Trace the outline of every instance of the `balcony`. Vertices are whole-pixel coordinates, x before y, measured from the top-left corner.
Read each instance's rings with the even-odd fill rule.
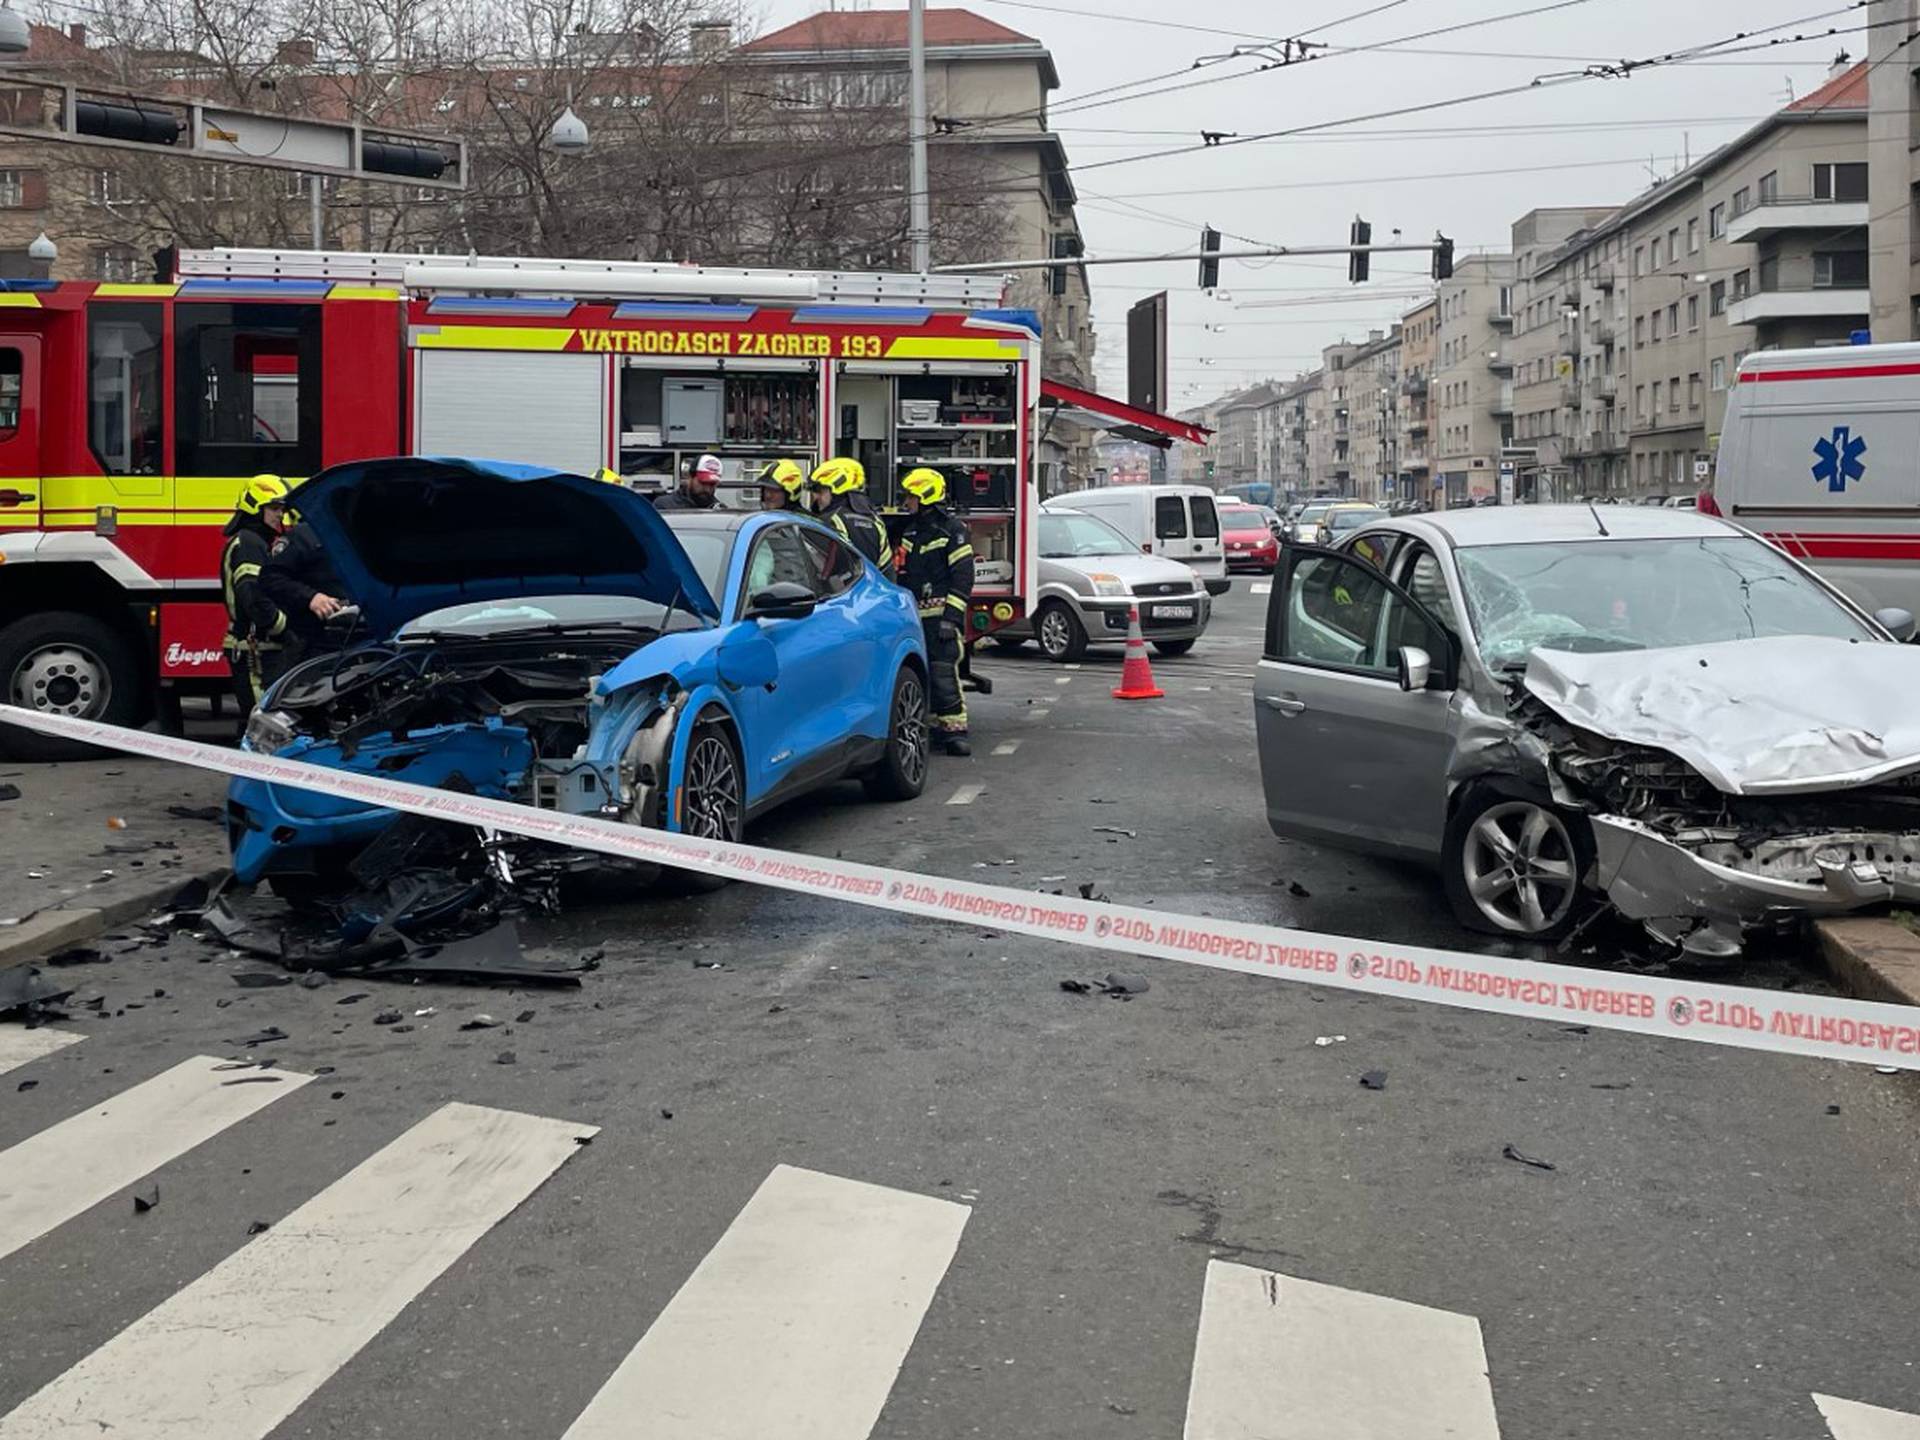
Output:
[[[1870,207],[1868,201],[1840,201],[1807,197],[1774,197],[1765,200],[1733,217],[1728,224],[1726,238],[1734,243],[1753,243],[1788,231],[1857,229],[1863,230],[1869,225]]]
[[[1754,291],[1733,301],[1727,309],[1727,320],[1734,325],[1756,325],[1777,321],[1801,319],[1834,319],[1856,317],[1863,319],[1869,315],[1871,304],[1870,290],[1865,285],[1856,287],[1767,288]]]
[[[1429,377],[1422,373],[1412,373],[1403,378],[1401,389],[1403,394],[1412,398],[1423,398],[1429,393]]]
[[[1511,376],[1515,368],[1513,360],[1503,355],[1490,355],[1487,362],[1488,368],[1493,374],[1501,376]]]
[[[1511,390],[1507,389],[1489,402],[1489,413],[1497,417],[1504,417],[1511,416],[1514,412],[1514,403]]]
[[[1602,402],[1611,403],[1617,399],[1619,387],[1617,378],[1613,376],[1600,376],[1588,383],[1588,393],[1591,398]]]
[[[1602,292],[1610,292],[1614,290],[1617,282],[1616,268],[1612,265],[1608,264],[1597,267],[1585,277],[1587,283],[1596,290]]]
[[[1400,457],[1402,469],[1411,472],[1425,472],[1430,470],[1429,457],[1424,449],[1402,449]]]
[[[1429,423],[1424,413],[1418,413],[1407,416],[1405,426],[1407,433],[1411,435],[1424,435],[1428,433]]]
[[[1602,347],[1611,348],[1616,345],[1618,337],[1616,325],[1612,320],[1595,320],[1587,325],[1587,338],[1590,343]]]
[[[1487,319],[1490,326],[1496,329],[1511,330],[1514,322],[1514,315],[1498,306],[1488,312]]]

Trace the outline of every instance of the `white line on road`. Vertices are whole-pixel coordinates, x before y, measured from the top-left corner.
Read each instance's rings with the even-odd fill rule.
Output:
[[[1070,671],[1076,671],[1082,668],[1081,663],[1068,663],[1063,667]]]
[[[1015,739],[1003,742],[995,747],[991,753],[995,756],[1005,756],[1015,754],[1021,742]]]
[[[1271,593],[1272,587],[1272,581],[1257,581],[1250,584],[1249,591],[1250,595],[1266,595]]]
[[[862,1440],[871,1433],[971,1214],[963,1205],[781,1165],[775,1168],[633,1350],[568,1431],[564,1440],[768,1440]]]
[[[278,1083],[259,1083],[259,1070],[222,1070],[223,1060],[204,1056],[192,1058],[89,1109],[48,1127],[0,1154],[0,1258],[11,1253],[308,1082],[308,1075],[275,1069]],[[251,1083],[225,1083],[246,1077]]]
[[[1037,721],[1044,720],[1050,713],[1050,708],[1046,707],[1039,707],[1028,711],[1028,719],[1031,721]]]
[[[1057,686],[1063,686],[1071,683],[1073,676],[1063,676],[1055,678],[1054,682]]]
[[[1816,1393],[1813,1397],[1834,1440],[1920,1440],[1920,1417]]]
[[[1473,1318],[1216,1260],[1208,1265],[1184,1433],[1189,1440],[1499,1440],[1479,1323]]]
[[[963,784],[947,799],[946,804],[951,805],[968,805],[974,802],[984,789],[984,784]]]
[[[479,1238],[523,1201],[578,1149],[577,1140],[597,1133],[592,1127],[463,1104],[449,1104],[434,1113],[65,1372],[0,1421],[0,1440],[112,1436],[119,1440],[257,1440],[272,1431]]]
[[[83,1040],[82,1034],[42,1027],[33,1029],[6,1026],[0,1028],[0,1075]]]

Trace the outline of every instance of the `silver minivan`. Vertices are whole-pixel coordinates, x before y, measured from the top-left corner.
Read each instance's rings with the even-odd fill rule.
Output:
[[[1231,588],[1214,491],[1195,485],[1100,487],[1055,497],[1046,502],[1049,509],[1070,509],[1103,519],[1142,552],[1190,565],[1212,596],[1226,593]]]

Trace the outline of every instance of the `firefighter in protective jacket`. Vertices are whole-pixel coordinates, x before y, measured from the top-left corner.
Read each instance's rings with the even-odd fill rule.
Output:
[[[866,494],[867,477],[863,466],[858,460],[842,457],[828,460],[813,471],[808,481],[808,493],[816,515],[883,572],[888,579],[894,578],[894,559],[885,526]]]
[[[281,477],[264,473],[247,481],[224,531],[226,538],[221,564],[223,594],[229,621],[223,647],[232,676],[234,693],[248,711],[259,700],[266,684],[268,664],[284,644],[289,617],[267,594],[260,582],[261,573],[284,526],[290,489]]]
[[[969,527],[946,507],[947,481],[938,471],[922,467],[909,472],[902,481],[910,513],[900,541],[900,582],[915,597],[923,624],[930,665],[930,694],[935,742],[948,754],[969,756],[968,721],[960,678],[964,627],[967,619],[975,569]]]
[[[762,510],[777,511],[799,511],[804,508],[802,497],[807,478],[806,473],[796,460],[784,458],[766,463],[759,472],[760,502]]]

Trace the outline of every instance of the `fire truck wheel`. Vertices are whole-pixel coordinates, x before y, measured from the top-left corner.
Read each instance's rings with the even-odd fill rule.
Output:
[[[21,620],[0,630],[0,679],[7,702],[29,710],[124,725],[138,725],[144,714],[145,688],[131,644],[113,628],[95,617],[75,612],[48,612]],[[11,759],[33,761],[71,759],[98,754],[90,747],[5,727],[0,729],[0,748]]]

